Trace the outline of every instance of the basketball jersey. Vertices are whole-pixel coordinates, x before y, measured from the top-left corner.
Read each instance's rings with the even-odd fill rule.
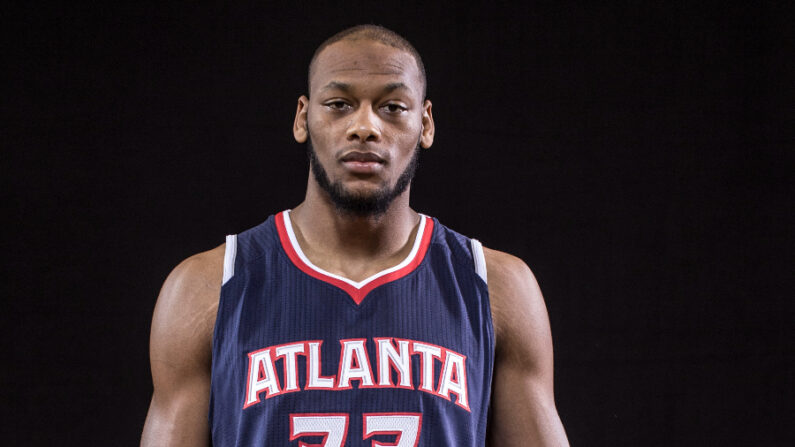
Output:
[[[209,421],[215,447],[232,446],[360,447],[393,446],[405,447],[484,446],[494,358],[494,338],[482,246],[477,240],[469,239],[441,225],[437,220],[423,215],[409,256],[399,264],[357,283],[314,266],[298,245],[287,210],[242,233],[227,237],[223,279],[213,340]]]

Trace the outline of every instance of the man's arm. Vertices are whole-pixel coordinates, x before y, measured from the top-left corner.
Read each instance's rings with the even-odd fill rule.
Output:
[[[210,437],[208,423],[212,334],[216,316],[222,277],[224,245],[216,249],[193,256],[176,267],[166,280],[158,298],[153,317],[150,341],[150,359],[154,390],[141,441],[142,446],[210,446]]]
[[[488,430],[488,445],[509,447],[544,446],[569,446],[568,441],[554,402],[553,383],[553,353],[551,336],[546,308],[538,285],[531,271],[523,261],[505,253],[484,248],[491,305],[496,338],[496,349],[492,396],[492,406]]]

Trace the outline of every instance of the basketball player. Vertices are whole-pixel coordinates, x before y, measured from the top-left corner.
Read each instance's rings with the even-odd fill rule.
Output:
[[[155,308],[151,337],[151,365],[155,389],[141,441],[144,446],[392,446],[559,446],[568,444],[553,398],[552,346],[546,309],[536,280],[521,259],[488,248],[409,208],[410,184],[420,151],[433,145],[434,127],[431,102],[425,98],[425,73],[419,53],[403,38],[379,26],[358,26],[336,35],[318,47],[309,69],[309,96],[299,97],[293,130],[296,141],[307,144],[311,168],[304,202],[277,214],[251,230],[227,238],[225,245],[186,259],[167,278]]]

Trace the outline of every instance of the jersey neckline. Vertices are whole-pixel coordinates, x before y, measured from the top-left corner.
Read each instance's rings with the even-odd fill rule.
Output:
[[[414,271],[422,262],[429,246],[434,225],[433,219],[420,213],[421,218],[411,251],[405,259],[396,265],[381,271],[361,281],[357,282],[343,276],[331,273],[316,266],[306,257],[297,241],[289,215],[290,210],[285,210],[275,215],[275,223],[282,248],[295,266],[305,273],[315,278],[335,286],[346,292],[358,306],[368,293],[379,286],[399,279]]]

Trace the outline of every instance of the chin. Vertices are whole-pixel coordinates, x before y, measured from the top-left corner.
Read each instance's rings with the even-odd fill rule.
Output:
[[[339,190],[339,195],[347,199],[357,201],[369,201],[376,200],[385,195],[388,189],[373,186],[371,187],[360,187],[348,188],[344,187]]]
[[[376,182],[372,180],[364,179],[352,179],[354,180],[340,181],[335,182],[335,188],[347,195],[362,196],[378,195],[388,191],[390,187],[387,182],[381,181]]]

